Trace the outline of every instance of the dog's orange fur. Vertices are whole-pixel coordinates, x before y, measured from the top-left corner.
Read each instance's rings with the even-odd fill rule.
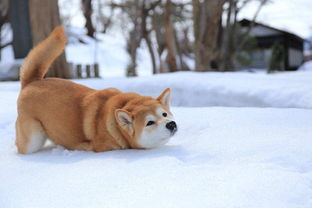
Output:
[[[169,89],[165,90],[157,99],[150,97],[141,96],[134,93],[125,93],[113,88],[98,91],[66,80],[54,78],[43,78],[55,58],[60,55],[64,48],[66,43],[66,39],[63,27],[57,27],[48,38],[38,45],[30,52],[22,66],[20,75],[21,83],[21,91],[18,100],[18,117],[16,123],[16,143],[19,153],[30,153],[38,151],[44,144],[47,137],[56,144],[61,145],[68,149],[75,150],[89,150],[99,152],[116,149],[137,148],[142,148],[137,145],[136,140],[144,125],[144,118],[147,113],[160,106],[167,109],[170,114],[168,105],[164,99],[170,93]],[[124,121],[124,117],[131,119],[134,123],[130,125],[125,125]]]

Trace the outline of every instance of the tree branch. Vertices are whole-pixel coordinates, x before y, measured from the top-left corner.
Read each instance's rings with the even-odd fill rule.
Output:
[[[240,51],[241,50],[248,39],[248,37],[250,33],[254,27],[255,25],[255,21],[259,14],[261,10],[264,5],[265,4],[269,1],[267,0],[261,0],[259,7],[258,7],[256,12],[252,20],[251,21],[251,25],[250,23],[249,27],[245,33],[243,34],[243,38],[239,45],[238,44],[237,51]]]
[[[5,45],[0,45],[0,50],[12,44],[13,42],[11,40],[10,42],[3,44]]]

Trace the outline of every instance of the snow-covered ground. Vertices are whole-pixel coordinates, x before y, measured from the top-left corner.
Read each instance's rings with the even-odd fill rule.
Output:
[[[269,75],[263,73],[255,74],[243,72],[225,73],[205,73],[183,72],[164,74],[146,78],[142,77],[127,79],[123,78],[107,79],[107,81],[97,80],[96,79],[91,82],[88,80],[79,80],[78,83],[87,84],[93,88],[100,89],[110,87],[115,87],[125,91],[132,91],[147,95],[157,96],[164,88],[170,87],[173,93],[172,104],[176,106],[190,106],[194,107],[207,106],[263,107],[284,107],[307,108],[312,108],[312,71],[304,71],[306,72],[281,73]]]
[[[76,28],[76,23],[67,28],[70,43],[66,48],[67,60],[76,64],[91,64],[98,61],[103,79],[73,80],[96,89],[116,87],[124,91],[132,91],[147,95],[156,96],[167,87],[172,88],[172,109],[178,123],[179,131],[165,147],[151,150],[128,150],[99,153],[75,151],[68,151],[61,147],[48,145],[43,151],[30,155],[17,155],[14,143],[15,133],[14,124],[16,117],[16,101],[19,89],[19,82],[0,82],[0,208],[27,208],[84,207],[88,208],[119,207],[177,207],[246,208],[312,208],[312,62],[304,64],[298,72],[278,73],[274,74],[238,72],[232,73],[200,73],[184,72],[151,76],[150,58],[145,47],[140,48],[138,55],[138,78],[124,79],[125,71],[129,58],[125,51],[125,37],[112,31],[105,35],[97,33],[98,43],[84,36],[83,28]],[[8,69],[16,63],[10,46],[0,51],[3,57],[0,64],[3,76],[8,74],[2,69]],[[302,24],[299,30],[293,30],[299,23],[294,20],[290,29],[304,36],[308,35],[307,26]],[[279,28],[290,24],[277,21],[278,17],[268,19],[270,23]],[[87,45],[71,39],[82,35]],[[290,10],[294,9],[291,0],[287,0]],[[264,17],[259,16],[259,20],[269,23]],[[274,3],[273,7],[281,11],[281,7]],[[300,18],[305,13],[298,9]],[[295,19],[282,17],[281,20]],[[6,38],[12,38],[9,32]],[[76,2],[76,10],[80,5]],[[78,24],[84,23],[79,19]]]
[[[0,83],[0,208],[41,207],[162,207],[265,208],[272,207],[295,208],[312,208],[312,109],[267,108],[202,107],[198,108],[173,107],[179,129],[177,135],[164,147],[151,150],[128,150],[97,153],[65,150],[61,147],[48,146],[44,151],[30,155],[17,155],[14,143],[14,122],[16,118],[16,102],[19,86],[17,82]],[[209,105],[211,100],[219,100],[219,105],[237,106],[237,103],[259,107],[266,106],[258,100],[265,98],[265,104],[272,106],[285,106],[286,101],[294,107],[311,107],[311,72],[298,72],[297,73],[272,75],[243,73],[205,74],[181,73],[131,79],[126,78],[95,80],[79,80],[78,82],[98,89],[113,86],[123,90],[140,92],[155,96],[168,86],[173,87],[173,100],[176,105]],[[234,97],[232,92],[240,92],[241,96]],[[247,99],[241,95],[252,95]]]

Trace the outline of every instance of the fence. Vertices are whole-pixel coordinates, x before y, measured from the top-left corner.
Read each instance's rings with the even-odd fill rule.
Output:
[[[99,65],[97,64],[85,64],[87,65],[69,63],[70,74],[70,78],[73,79],[97,78],[100,78],[99,69]],[[22,58],[21,60],[17,60],[11,65],[6,65],[0,69],[0,81],[15,81],[19,80],[20,67],[22,62]]]
[[[93,78],[100,78],[99,71],[99,65],[97,64],[91,64],[93,65],[88,64],[84,65],[80,64],[75,65],[71,63],[70,65],[71,75],[72,73],[72,78],[78,79]]]

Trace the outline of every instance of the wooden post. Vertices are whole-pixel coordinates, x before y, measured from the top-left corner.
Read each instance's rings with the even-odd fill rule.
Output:
[[[82,65],[80,64],[79,63],[76,67],[77,78],[80,79],[82,78]]]
[[[94,64],[94,77],[96,78],[100,78],[99,73],[99,64]]]
[[[74,65],[72,62],[70,62],[68,63],[69,73],[69,78],[75,78],[76,76]]]
[[[91,78],[91,65],[87,64],[86,67],[86,78]]]

